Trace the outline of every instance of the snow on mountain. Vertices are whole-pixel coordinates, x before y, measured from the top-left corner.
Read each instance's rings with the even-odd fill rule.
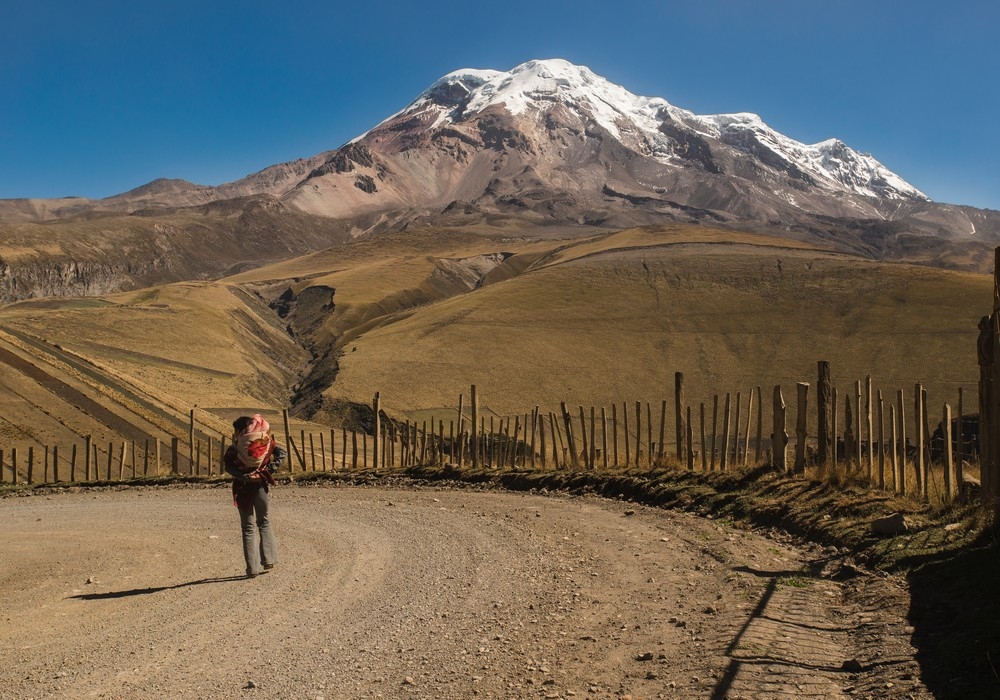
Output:
[[[502,108],[514,116],[543,116],[559,105],[592,120],[629,149],[667,165],[678,165],[685,159],[678,155],[676,129],[729,146],[814,187],[831,192],[846,191],[881,200],[930,201],[928,197],[868,154],[861,154],[835,138],[812,145],[803,144],[770,128],[754,113],[699,115],[673,106],[664,99],[638,96],[587,69],[560,59],[528,61],[507,72],[468,69],[456,71],[442,77],[408,106],[382,124],[410,115],[419,115],[429,131],[462,121],[491,108]]]

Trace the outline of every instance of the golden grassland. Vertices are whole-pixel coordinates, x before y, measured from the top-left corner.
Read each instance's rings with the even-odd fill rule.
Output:
[[[773,386],[780,383],[794,420],[795,381],[815,382],[817,360],[829,360],[842,398],[868,375],[891,402],[897,389],[905,389],[909,408],[914,382],[924,383],[933,417],[945,400],[954,404],[959,386],[975,396],[977,322],[992,302],[992,281],[987,276],[864,260],[768,235],[687,225],[674,225],[566,238],[425,229],[364,239],[213,282],[181,283],[90,299],[45,300],[0,308],[0,324],[57,345],[107,371],[115,380],[175,404],[217,409],[287,405],[294,384],[308,368],[311,354],[334,342],[342,353],[335,382],[323,391],[327,398],[368,404],[377,390],[387,411],[404,418],[450,408],[476,383],[485,409],[501,415],[555,409],[562,400],[572,407],[672,400],[675,371],[685,373],[686,401],[696,407],[716,396],[763,387],[767,415]],[[289,288],[303,301],[310,289],[327,290],[333,308],[311,311],[314,323],[290,338],[285,323],[266,304]],[[478,287],[469,289],[442,274],[447,262],[499,251],[511,256]],[[30,404],[44,405],[44,391]]]

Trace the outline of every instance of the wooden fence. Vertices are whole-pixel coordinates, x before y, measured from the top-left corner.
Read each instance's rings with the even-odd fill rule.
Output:
[[[560,405],[552,411],[536,407],[515,416],[484,415],[476,385],[446,414],[419,421],[393,419],[376,393],[371,406],[374,428],[372,435],[339,427],[290,431],[287,411],[282,411],[284,434],[274,431],[289,449],[288,468],[294,473],[401,469],[418,465],[467,465],[477,469],[654,469],[668,466],[697,471],[728,471],[769,463],[776,469],[799,474],[814,466],[841,469],[881,489],[950,501],[956,497],[965,478],[978,475],[978,439],[962,428],[979,422],[955,419],[948,403],[932,419],[922,385],[886,394],[874,389],[870,378],[854,381],[842,396],[832,382],[830,364],[818,362],[815,403],[810,398],[811,384],[799,381],[794,387],[795,411],[790,416],[783,387],[774,386],[766,402],[762,388],[719,394],[693,405],[685,400],[684,375],[676,372],[672,397],[655,402],[625,401],[598,407]],[[88,437],[80,445],[0,449],[0,482],[33,484],[69,481],[113,481],[169,475],[220,475],[227,439],[195,430],[195,412],[191,410],[188,436],[149,437],[142,445],[124,440],[98,445]],[[965,414],[965,393],[958,389],[956,416]],[[931,425],[937,426],[938,445],[932,441]],[[943,476],[932,480],[932,462]]]

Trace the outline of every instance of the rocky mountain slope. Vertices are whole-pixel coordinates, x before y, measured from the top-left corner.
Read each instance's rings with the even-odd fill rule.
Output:
[[[399,112],[338,149],[267,168],[240,180],[218,186],[197,185],[181,180],[159,180],[106,200],[0,200],[0,301],[52,294],[89,294],[169,280],[220,275],[235,262],[250,265],[328,247],[344,237],[414,226],[573,227],[612,229],[674,221],[702,222],[733,228],[778,231],[782,235],[877,260],[895,260],[977,271],[990,269],[993,247],[1000,242],[1000,212],[936,203],[869,155],[860,153],[834,138],[809,146],[776,132],[754,114],[696,115],[659,98],[639,97],[584,68],[561,60],[529,61],[509,71],[463,70],[444,76]]]

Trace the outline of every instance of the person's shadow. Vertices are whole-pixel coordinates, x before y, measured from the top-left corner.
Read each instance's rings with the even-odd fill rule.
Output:
[[[246,576],[231,576],[223,577],[209,578],[186,582],[168,586],[152,587],[132,589],[119,591],[112,591],[101,593],[92,593],[67,596],[72,599],[91,600],[111,599],[150,594],[173,589],[205,584],[222,583],[241,580],[245,580]]]

